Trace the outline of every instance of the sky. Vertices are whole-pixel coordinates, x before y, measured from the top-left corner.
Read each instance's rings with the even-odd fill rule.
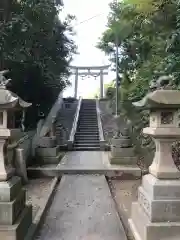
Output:
[[[76,34],[74,38],[75,42],[77,45],[79,54],[75,56],[73,61],[70,65],[81,66],[92,66],[109,64],[108,58],[103,52],[96,48],[97,43],[102,33],[106,30],[107,18],[109,10],[109,4],[112,0],[64,0],[64,6],[63,15],[71,14],[76,16],[76,21],[73,23]],[[98,91],[100,84],[99,77],[95,81],[94,77],[88,78],[88,77],[83,80],[79,76],[78,87],[78,96],[87,97]],[[64,97],[74,96],[74,76],[72,75],[69,79],[73,86],[67,88],[64,93]],[[109,75],[104,77],[104,82],[107,83],[114,78],[114,74],[109,70]],[[93,17],[93,19],[87,20]],[[83,23],[83,21],[87,21]]]

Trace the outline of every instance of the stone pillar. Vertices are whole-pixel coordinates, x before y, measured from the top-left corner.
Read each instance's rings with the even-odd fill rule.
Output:
[[[103,74],[103,70],[101,70],[100,73],[100,99],[103,99],[104,95],[104,85]]]
[[[150,109],[150,126],[144,129],[143,133],[150,135],[155,142],[156,148],[155,154],[152,165],[149,168],[149,174],[144,176],[142,180],[142,184],[138,190],[138,201],[132,204],[132,208],[131,219],[129,219],[130,226],[135,239],[136,240],[180,240],[180,172],[176,167],[172,158],[171,148],[172,142],[180,138],[180,129],[178,126],[178,109],[180,105],[180,92],[173,90],[158,90],[147,95],[138,105],[142,104]]]
[[[78,99],[77,98],[78,84],[78,68],[76,68],[75,77],[75,83],[74,94],[74,98]]]

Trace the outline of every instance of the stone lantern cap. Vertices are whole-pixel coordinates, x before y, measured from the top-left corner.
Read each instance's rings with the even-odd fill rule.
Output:
[[[134,106],[141,109],[176,109],[180,108],[180,91],[176,90],[169,90],[161,89],[153,92],[148,93],[142,100],[133,103]]]
[[[3,70],[5,71],[0,71],[0,109],[13,109],[26,108],[31,106],[33,104],[29,103],[28,103],[23,100],[16,94],[10,91],[6,88],[6,85],[12,80],[10,79],[6,79],[4,76],[5,74],[9,72],[9,70]]]
[[[20,98],[17,94],[13,93],[10,91],[6,89],[0,87],[0,109],[11,109],[15,108],[13,109],[25,108],[29,107],[33,104],[26,102]]]

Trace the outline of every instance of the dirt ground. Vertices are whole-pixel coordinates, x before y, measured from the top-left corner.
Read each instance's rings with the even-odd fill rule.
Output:
[[[126,233],[128,238],[128,240],[134,240],[134,239],[129,228],[128,219],[130,218],[131,214],[131,206],[132,202],[137,201],[137,190],[141,183],[141,180],[139,179],[137,180],[121,180],[123,181],[117,180],[110,180],[109,183],[112,194],[120,217],[124,227]]]
[[[25,186],[23,187],[28,191],[26,192],[27,196],[27,202],[28,204],[32,204],[33,210],[33,218],[35,217],[38,212],[39,211],[40,211],[46,200],[50,190],[51,190],[51,186],[53,179],[49,178],[43,179],[33,179],[29,180],[28,184]]]

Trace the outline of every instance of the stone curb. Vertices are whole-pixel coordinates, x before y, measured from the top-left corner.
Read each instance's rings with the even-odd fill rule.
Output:
[[[47,197],[43,204],[43,205],[39,211],[38,211],[33,220],[33,222],[31,226],[28,231],[27,236],[26,234],[25,240],[30,240],[34,239],[37,232],[44,219],[44,218],[46,211],[48,208],[54,195],[55,189],[56,186],[59,181],[59,178],[55,177],[52,181],[51,187]]]
[[[106,179],[109,189],[112,199],[114,203],[115,208],[118,218],[121,223],[123,228],[126,235],[127,240],[130,240],[132,239],[129,239],[128,234],[127,228],[123,221],[123,220],[120,213],[118,205],[116,199],[115,199],[113,194],[113,190],[115,190],[115,188],[112,183],[111,180],[111,179],[106,178]]]

